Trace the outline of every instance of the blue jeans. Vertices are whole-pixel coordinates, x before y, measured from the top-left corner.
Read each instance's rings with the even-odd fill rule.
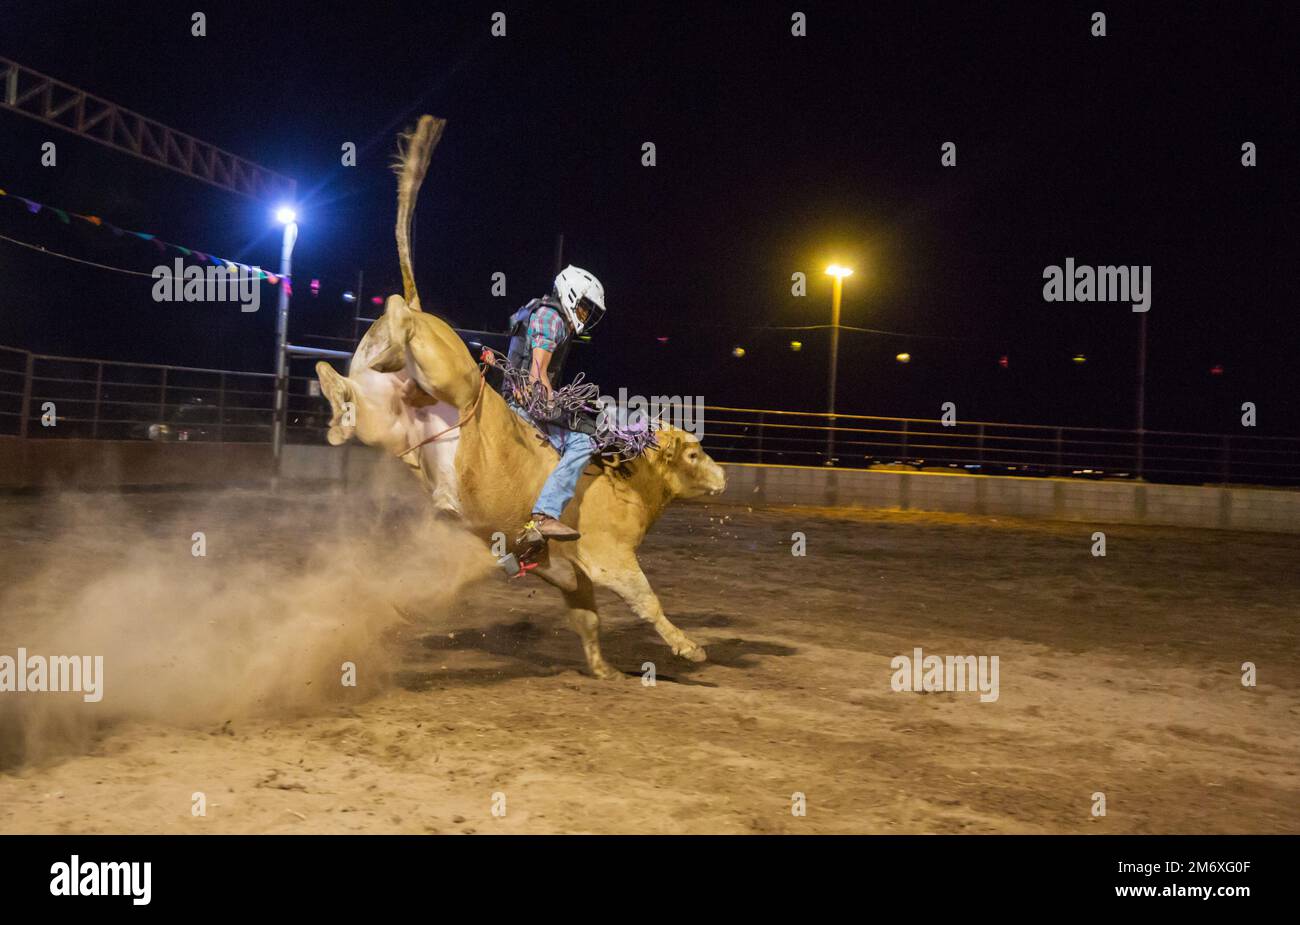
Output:
[[[561,454],[561,458],[546,480],[532,510],[559,519],[564,508],[574,495],[578,482],[595,449],[595,444],[592,436],[553,425],[541,425],[552,446]],[[531,426],[538,426],[528,414],[512,403],[508,403],[512,410]]]

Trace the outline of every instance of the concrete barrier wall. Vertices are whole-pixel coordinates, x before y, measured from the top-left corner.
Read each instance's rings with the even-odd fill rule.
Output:
[[[154,486],[201,486],[242,483],[270,483],[273,458],[269,445],[60,439],[21,438],[0,436],[0,489],[97,489]],[[351,444],[342,447],[295,445],[285,446],[280,477],[291,480],[389,484],[395,473],[400,477],[405,467],[400,461],[367,447]]]
[[[1097,523],[1127,523],[1268,532],[1300,533],[1300,491],[1233,487],[1229,488],[900,471],[850,470],[727,463],[728,485],[723,500],[759,506],[817,506],[961,513]],[[268,481],[271,473],[271,450],[264,445],[0,438],[0,488],[104,488],[155,485],[200,485]],[[350,443],[344,447],[286,446],[281,473],[284,479],[336,482],[357,486],[387,484],[407,476],[402,463],[373,449]]]
[[[946,512],[1084,522],[1160,525],[1266,532],[1300,533],[1300,490],[1162,485],[1142,483],[982,476],[965,474],[864,470],[830,470],[814,467],[790,467],[726,464],[729,485],[723,497],[732,502],[777,506],[817,506]]]
[[[269,475],[272,458],[270,447],[265,445],[59,439],[0,437],[0,488],[72,488],[79,489],[157,485],[205,484],[265,480]]]

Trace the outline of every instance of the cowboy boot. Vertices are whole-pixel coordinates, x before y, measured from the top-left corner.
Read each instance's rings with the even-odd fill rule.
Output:
[[[569,541],[578,539],[581,534],[576,530],[557,519],[535,511],[532,515],[532,521],[536,529],[543,537],[560,541]]]

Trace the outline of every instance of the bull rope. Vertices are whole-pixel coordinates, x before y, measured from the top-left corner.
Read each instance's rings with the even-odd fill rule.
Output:
[[[480,367],[480,386],[475,400],[456,423],[398,453],[398,458],[402,458],[462,426],[474,416],[480,404],[486,384],[486,373],[489,366],[502,372],[508,386],[542,435],[547,436],[540,422],[552,423],[576,431],[579,415],[590,414],[595,418],[593,454],[615,465],[633,460],[658,445],[653,427],[644,424],[620,427],[600,411],[598,402],[599,388],[593,383],[585,383],[580,372],[573,383],[555,390],[549,397],[538,382],[531,380],[526,371],[514,369],[498,361],[494,354],[485,349]]]
[[[541,434],[547,436],[544,425],[556,425],[567,430],[585,432],[593,439],[593,454],[613,465],[619,465],[637,458],[658,445],[653,427],[648,423],[619,425],[611,414],[605,413],[599,401],[600,389],[595,383],[585,382],[583,373],[579,372],[572,383],[548,392],[526,369],[512,367],[485,349],[483,359],[485,364],[498,370],[503,374],[505,387]],[[590,422],[590,429],[583,428],[585,422]]]
[[[480,386],[475,400],[468,409],[453,426],[448,427],[412,446],[398,455],[399,459],[412,452],[419,449],[446,434],[459,428],[473,417],[481,401],[486,382],[486,370],[480,370]]]

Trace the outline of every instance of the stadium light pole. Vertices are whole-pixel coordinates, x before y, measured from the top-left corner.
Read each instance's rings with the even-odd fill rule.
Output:
[[[283,205],[278,208],[275,215],[276,219],[284,227],[280,267],[280,286],[277,315],[275,367],[276,371],[274,417],[272,439],[274,473],[278,477],[287,425],[288,361],[287,331],[291,283],[292,253],[298,235],[297,214],[291,206]]]
[[[843,278],[853,274],[852,269],[833,264],[825,272],[833,277],[831,336],[829,379],[828,390],[828,426],[825,466],[834,465],[834,429],[839,333]]]
[[[1145,461],[1145,422],[1147,347],[1147,313],[1142,313],[1139,325],[1139,338],[1136,401],[1136,456],[1135,475],[1138,480],[1144,479]]]

